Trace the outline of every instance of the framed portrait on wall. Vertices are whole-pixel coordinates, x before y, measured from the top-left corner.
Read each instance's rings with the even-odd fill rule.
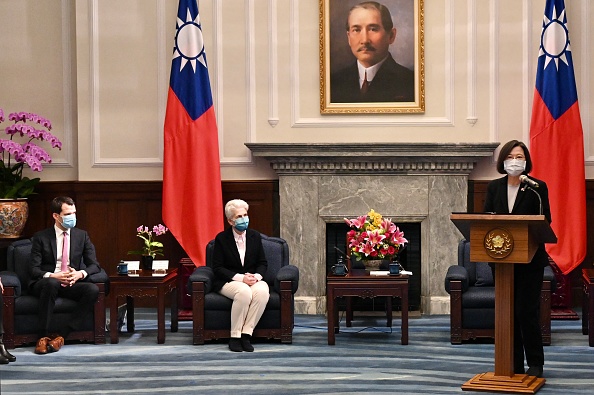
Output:
[[[383,0],[379,1],[345,0],[319,0],[320,8],[320,102],[322,114],[383,113],[423,113],[425,109],[424,76],[424,27],[423,0]]]

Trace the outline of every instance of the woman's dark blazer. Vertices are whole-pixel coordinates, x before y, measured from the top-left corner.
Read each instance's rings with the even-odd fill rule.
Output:
[[[534,215],[540,214],[540,202],[538,197],[535,192],[521,185],[511,213],[509,212],[507,194],[507,187],[508,175],[489,182],[487,189],[487,195],[483,211],[501,214]],[[544,181],[531,177],[540,186],[536,189],[542,200],[542,211],[546,219],[551,223],[551,215],[548,194],[548,188]],[[530,264],[545,268],[549,263],[548,256],[543,244],[541,244]]]
[[[238,273],[242,274],[246,273],[259,274],[263,277],[266,272],[268,266],[263,247],[260,233],[251,229],[246,229],[246,251],[244,259],[244,265],[242,265],[234,237],[232,227],[229,228],[218,234],[215,239],[215,244],[213,254],[213,270],[215,274],[215,279],[213,283],[213,291],[219,291],[225,283],[232,281],[233,276]]]

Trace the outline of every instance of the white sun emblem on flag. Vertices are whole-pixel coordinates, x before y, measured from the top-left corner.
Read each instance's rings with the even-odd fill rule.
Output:
[[[178,29],[176,33],[173,58],[174,59],[181,56],[180,72],[185,67],[187,63],[190,63],[195,73],[196,72],[197,60],[205,67],[207,67],[204,49],[204,42],[200,25],[199,13],[194,20],[192,20],[190,11],[188,8],[185,22],[178,17],[177,22]]]
[[[569,41],[567,23],[562,22],[565,16],[565,9],[557,16],[555,7],[553,7],[552,19],[550,20],[544,15],[543,30],[541,37],[541,45],[539,51],[539,56],[546,56],[543,68],[545,70],[551,61],[554,61],[557,71],[559,68],[559,59],[567,65],[569,64],[566,56],[566,52],[571,51]]]

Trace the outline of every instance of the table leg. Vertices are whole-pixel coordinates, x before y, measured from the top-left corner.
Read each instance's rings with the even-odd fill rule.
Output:
[[[582,335],[588,335],[589,330],[588,325],[588,311],[589,303],[588,286],[589,288],[588,280],[584,277],[583,281],[582,296]]]
[[[328,345],[335,345],[335,310],[335,301],[333,289],[329,287],[327,289],[327,309],[328,331]]]
[[[392,323],[393,315],[392,316],[393,310],[392,305],[393,299],[392,301],[392,296],[387,296],[386,299],[386,309],[387,323],[387,327],[392,327]]]
[[[402,333],[401,342],[402,345],[408,345],[408,285],[403,288],[401,298],[402,311],[401,316],[402,321],[401,326]]]
[[[157,340],[158,344],[163,344],[165,341],[165,299],[164,301],[165,296],[162,287],[159,287],[158,292],[158,309],[157,313],[158,315],[157,319],[158,323],[158,333]]]
[[[346,313],[345,311],[346,319],[346,326],[348,327],[352,327],[353,311],[353,298],[349,296],[345,296],[346,306]]]
[[[178,318],[177,297],[177,289],[173,289],[171,297],[172,297],[171,308],[171,332],[177,332],[178,330]]]
[[[134,332],[135,328],[134,317],[134,298],[130,296],[126,296],[127,314],[127,332],[132,333],[130,332]]]
[[[110,323],[109,327],[110,337],[111,344],[116,344],[119,342],[118,333],[118,324],[117,326],[118,314],[117,295],[112,288],[111,304],[110,309]]]
[[[594,348],[594,290],[594,285],[589,283],[588,288],[588,305],[587,309],[588,321],[588,330],[589,346]]]

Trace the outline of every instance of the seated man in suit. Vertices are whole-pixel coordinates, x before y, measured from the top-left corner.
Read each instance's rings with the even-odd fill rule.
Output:
[[[100,267],[95,254],[95,249],[86,231],[75,228],[76,222],[76,207],[73,200],[68,197],[56,197],[51,203],[52,216],[55,222],[54,226],[36,233],[32,238],[31,261],[31,280],[29,286],[31,293],[40,298],[39,317],[39,338],[35,351],[39,355],[57,351],[64,345],[64,340],[71,331],[79,329],[78,327],[92,311],[91,307],[98,299],[99,289],[95,284],[83,281],[90,275],[100,272]],[[77,308],[63,325],[58,334],[50,336],[49,329],[57,296],[63,297],[77,301]],[[86,265],[85,269],[81,270],[81,263]]]
[[[262,280],[268,266],[263,247],[260,233],[248,228],[249,222],[248,212],[249,206],[244,200],[235,199],[228,202],[225,207],[225,215],[231,227],[216,235],[213,256],[213,269],[215,276],[213,290],[233,300],[231,315],[231,329],[229,347],[231,351],[238,352],[245,351],[250,352],[254,351],[251,341],[251,336],[255,327],[263,314],[269,299],[269,291],[268,284]]]

